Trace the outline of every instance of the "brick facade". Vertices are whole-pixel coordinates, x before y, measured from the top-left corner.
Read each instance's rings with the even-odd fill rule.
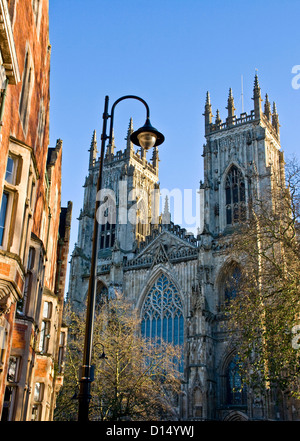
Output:
[[[58,140],[54,148],[49,148],[49,106],[50,102],[49,81],[51,47],[49,41],[49,0],[0,0],[0,21],[4,24],[0,34],[0,152],[0,202],[1,212],[0,239],[0,412],[3,420],[46,420],[51,418],[58,384],[62,383],[62,369],[58,368],[59,378],[57,382],[55,371],[59,353],[64,348],[59,348],[61,327],[65,274],[63,270],[68,254],[70,221],[72,204],[61,210],[61,183],[62,141]],[[60,229],[66,234],[61,238]]]

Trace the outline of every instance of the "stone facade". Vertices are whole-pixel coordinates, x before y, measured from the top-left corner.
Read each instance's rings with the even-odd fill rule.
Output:
[[[57,389],[62,380],[62,343],[67,330],[61,326],[66,262],[68,253],[70,222],[72,203],[61,210],[61,181],[62,141],[58,140],[55,147],[49,149],[49,80],[51,47],[49,41],[49,0],[0,0],[0,152],[0,342],[0,420],[47,420],[52,418]]]
[[[234,394],[232,386],[237,384],[239,378],[235,371],[235,348],[230,345],[227,337],[222,310],[226,293],[225,286],[229,277],[234,275],[239,263],[231,260],[225,252],[226,242],[234,228],[247,214],[247,205],[253,196],[262,194],[272,187],[272,175],[276,172],[284,180],[283,155],[280,146],[279,124],[275,103],[272,111],[267,95],[263,112],[260,87],[256,75],[253,90],[254,109],[248,114],[235,115],[234,100],[230,89],[227,106],[228,114],[223,123],[218,110],[213,121],[210,97],[207,93],[204,116],[206,142],[203,147],[204,169],[204,179],[199,186],[202,196],[203,230],[195,237],[179,226],[164,220],[169,217],[167,205],[161,216],[157,216],[158,222],[147,223],[142,231],[137,224],[118,225],[118,218],[114,224],[101,228],[98,261],[98,296],[105,292],[112,296],[116,291],[123,293],[140,310],[142,333],[147,336],[164,336],[168,341],[181,344],[183,348],[183,392],[178,404],[178,417],[187,420],[231,420],[264,419],[300,420],[299,405],[283,402],[279,406],[273,399],[266,401],[255,399],[245,392]],[[68,298],[75,308],[84,308],[88,284],[95,199],[95,185],[99,167],[97,156],[96,139],[94,133],[90,151],[89,172],[84,185],[85,189],[83,205],[79,218],[78,240],[72,253]],[[113,189],[116,196],[117,213],[119,213],[120,192],[117,183],[126,181],[127,187],[127,210],[132,209],[132,200],[128,195],[135,187],[142,186],[148,191],[155,187],[159,190],[158,173],[158,152],[154,149],[152,163],[147,162],[142,152],[134,152],[128,136],[126,150],[115,153],[114,146],[108,146],[104,162],[104,188]],[[152,219],[150,211],[159,205],[154,199],[147,206],[147,216]],[[136,203],[135,212],[138,217],[139,207]],[[108,239],[105,243],[106,234],[114,235]]]

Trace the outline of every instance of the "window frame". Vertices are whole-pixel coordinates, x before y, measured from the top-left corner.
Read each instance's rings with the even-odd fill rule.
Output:
[[[48,353],[50,336],[50,321],[48,320],[43,320],[41,324],[40,335],[39,346],[38,348],[40,353],[43,354]]]
[[[13,356],[11,355],[9,359],[7,374],[7,381],[9,385],[11,385],[17,383],[19,380],[19,376],[20,364],[21,358],[18,356]],[[11,364],[11,360],[14,359],[15,359],[15,370],[13,380],[9,379],[9,372]]]
[[[240,168],[233,163],[226,174],[225,179],[224,185],[225,203],[225,226],[233,226],[238,224],[246,219],[246,185],[245,178]]]
[[[40,403],[34,403],[31,408],[31,421],[39,421],[41,420],[42,406]]]
[[[6,250],[8,248],[9,242],[10,232],[13,227],[14,219],[13,215],[14,211],[15,201],[17,193],[18,192],[14,189],[10,189],[6,186],[4,186],[4,187],[1,200],[0,213],[2,208],[3,195],[6,194],[8,198],[7,197],[7,201],[3,231],[2,241],[0,245],[0,249]]]
[[[33,395],[33,399],[35,403],[40,403],[43,401],[44,395],[44,388],[45,384],[43,382],[37,381],[34,385]],[[36,394],[37,389],[37,385],[39,385],[38,393],[38,397]]]
[[[8,240],[10,231],[13,226],[12,221],[14,220],[13,215],[15,208],[15,201],[19,192],[17,187],[19,184],[21,173],[22,164],[22,160],[21,156],[9,151],[6,162],[5,181],[1,198],[0,213],[2,209],[3,195],[7,195],[7,202],[4,222],[3,226],[4,227],[0,226],[3,230],[2,240],[0,244],[0,249],[7,249],[8,245]],[[7,179],[7,174],[8,162],[10,158],[13,162],[13,169],[10,175],[12,179]]]
[[[42,148],[44,137],[46,122],[46,112],[43,98],[41,98],[40,103],[38,115],[37,134],[37,143],[38,141],[40,147]]]
[[[0,248],[3,248],[7,227],[8,210],[9,200],[9,194],[7,191],[3,191],[0,209],[0,223],[1,221],[0,228]],[[5,204],[5,208],[3,208],[3,204],[4,200],[6,200]]]
[[[107,221],[106,223],[102,223],[100,226],[100,250],[109,249],[113,247],[114,245],[116,234],[116,224],[112,224]]]
[[[242,276],[242,272],[241,267],[237,264],[230,268],[229,267],[228,273],[226,273],[224,284],[224,300],[225,304],[226,304],[235,298],[237,294],[241,280]]]
[[[42,315],[42,320],[40,332],[40,338],[38,348],[39,352],[44,354],[49,352],[49,344],[51,337],[51,322],[53,306],[53,303],[46,300],[45,300],[43,304]],[[44,313],[45,309],[45,304],[47,303],[48,305],[47,312],[46,316]]]
[[[66,331],[61,331],[60,334],[59,341],[58,360],[57,359],[58,365],[58,373],[62,374],[64,371],[64,362],[65,354],[66,342],[67,338]]]
[[[5,361],[6,352],[7,346],[8,333],[8,329],[6,327],[0,326],[0,375],[3,368]]]
[[[17,390],[17,386],[16,386],[12,384],[8,383],[5,388],[5,390],[3,400],[3,405],[2,416],[1,421],[12,421],[13,419],[14,408],[15,402],[15,397]],[[8,399],[4,399],[8,397],[10,398]]]
[[[32,0],[32,7],[34,19],[34,21],[36,28],[38,35],[39,33],[41,17],[42,5],[42,0]]]
[[[23,314],[23,313],[27,314],[29,309],[29,305],[31,296],[32,285],[33,281],[33,272],[35,264],[36,255],[36,251],[35,247],[31,246],[29,248],[27,259],[27,271],[25,275],[25,280],[23,292],[23,296],[21,300],[17,302],[17,312]]]
[[[238,371],[238,357],[236,353],[233,357],[231,357],[227,364],[225,372],[225,405],[232,407],[247,407],[247,389],[245,385],[238,391],[234,391],[235,386],[241,385],[241,376]],[[233,373],[231,378],[230,373]],[[232,386],[232,380],[234,383]]]
[[[18,159],[14,157],[9,153],[7,160],[6,170],[5,175],[5,180],[8,184],[13,185],[15,185],[16,179],[17,160]],[[12,162],[12,169],[11,173],[9,170],[9,175],[11,178],[12,179],[8,179],[8,170],[9,160],[13,161]]]
[[[25,136],[27,133],[28,123],[30,111],[32,94],[34,82],[34,68],[33,61],[30,49],[28,45],[25,53],[23,74],[22,79],[22,85],[19,100],[19,104],[18,108],[20,120]]]

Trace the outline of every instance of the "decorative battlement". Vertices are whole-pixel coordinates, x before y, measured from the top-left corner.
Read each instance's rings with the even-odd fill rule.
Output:
[[[248,114],[245,112],[241,113],[239,117],[235,116],[234,98],[230,87],[227,105],[228,114],[226,120],[223,122],[220,117],[218,108],[217,110],[215,122],[211,122],[213,117],[209,92],[207,92],[204,115],[205,117],[205,136],[208,136],[218,131],[227,130],[240,125],[251,123],[254,121],[262,121],[279,141],[279,121],[275,101],[273,104],[273,108],[271,112],[271,105],[268,98],[268,95],[265,96],[264,111],[262,111],[261,104],[262,103],[260,86],[259,86],[257,74],[255,76],[253,93],[254,109]]]
[[[129,157],[128,152],[126,149],[124,151],[120,150],[108,156],[107,154],[105,158],[104,159],[104,166],[111,165],[115,163],[127,160],[128,160]],[[141,157],[140,153],[138,151],[136,152],[132,151],[131,153],[130,151],[130,156],[144,168],[156,175],[157,174],[157,170],[156,169],[151,162],[147,161],[146,159]],[[99,161],[98,159],[97,164]]]
[[[245,112],[241,114],[239,118],[235,115],[232,117],[232,121],[230,123],[227,121],[220,123],[211,124],[210,127],[210,132],[214,132],[220,130],[231,128],[235,126],[243,124],[254,121],[256,119],[255,116],[254,111],[253,109],[249,115]]]
[[[134,151],[133,144],[130,140],[130,136],[133,131],[133,126],[132,119],[131,117],[129,124],[126,140],[126,147],[123,151],[119,150],[115,152],[115,146],[114,135],[111,144],[108,144],[105,155],[104,160],[104,166],[112,165],[118,162],[127,161],[132,158],[144,168],[153,174],[157,176],[158,174],[158,167],[159,159],[157,146],[153,148],[153,153],[151,161],[147,161],[145,151],[141,148],[136,152]],[[98,168],[100,162],[100,158],[97,159],[97,152],[98,154],[97,146],[96,131],[94,131],[92,137],[91,146],[89,150],[90,154],[89,163],[89,169]]]
[[[143,252],[154,240],[158,236],[165,231],[169,231],[177,237],[184,240],[191,246],[181,247],[175,250],[169,251],[169,252],[165,249],[163,253],[164,260],[168,260],[172,263],[180,262],[186,260],[197,259],[199,250],[200,240],[196,239],[191,233],[187,233],[186,229],[182,228],[178,225],[174,225],[172,222],[166,225],[162,224],[155,226],[149,236],[147,236],[145,241],[141,243],[136,250],[137,257],[129,260],[125,257],[123,263],[124,270],[129,270],[139,268],[149,268],[156,260],[158,255],[147,252],[144,255]]]
[[[154,261],[155,256],[151,256],[147,255],[148,256],[143,256],[130,260],[124,260],[123,264],[124,270],[129,270],[139,268],[147,268],[151,267]],[[192,259],[197,259],[198,255],[198,249],[194,249],[186,249],[168,254],[168,260],[172,263],[181,262],[186,260],[189,261]]]

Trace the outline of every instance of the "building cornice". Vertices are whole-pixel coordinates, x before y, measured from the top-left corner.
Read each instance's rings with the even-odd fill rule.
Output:
[[[11,135],[9,138],[9,141],[18,145],[30,151],[31,155],[31,157],[34,167],[36,175],[36,178],[39,179],[40,175],[38,170],[37,163],[33,149],[31,146],[18,139]]]

